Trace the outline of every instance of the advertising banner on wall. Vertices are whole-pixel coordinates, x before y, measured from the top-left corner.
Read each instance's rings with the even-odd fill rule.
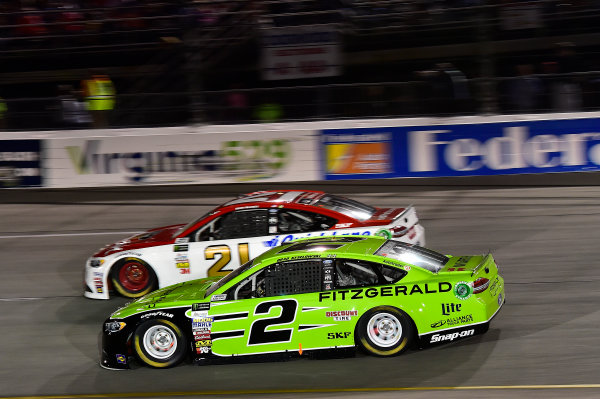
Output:
[[[104,137],[100,136],[74,137],[49,139],[45,141],[46,166],[45,185],[51,187],[77,187],[111,185],[173,184],[203,184],[270,181],[316,180],[319,176],[315,134],[314,130],[286,131],[257,131],[237,133],[216,133],[212,134],[176,133],[161,135],[128,135]]]
[[[263,79],[268,80],[276,80],[336,76],[341,73],[341,48],[337,31],[334,26],[314,25],[310,26],[271,28],[263,31],[262,63]]]
[[[545,120],[445,125],[342,129],[323,130],[321,134],[321,166],[327,180],[399,177],[423,177],[468,176],[562,172],[600,171],[600,118]],[[379,147],[354,149],[356,144],[380,143]],[[386,159],[384,145],[390,146],[390,154]]]
[[[0,140],[0,188],[41,186],[42,182],[40,161],[41,163],[41,144],[40,140],[30,139],[32,140]]]

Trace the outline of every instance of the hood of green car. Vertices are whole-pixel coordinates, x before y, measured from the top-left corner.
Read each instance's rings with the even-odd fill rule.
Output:
[[[154,291],[135,301],[130,303],[114,312],[110,318],[122,318],[127,317],[150,310],[155,310],[178,306],[190,305],[193,303],[203,301],[207,290],[212,284],[220,279],[220,277],[212,277],[189,281],[173,285]]]

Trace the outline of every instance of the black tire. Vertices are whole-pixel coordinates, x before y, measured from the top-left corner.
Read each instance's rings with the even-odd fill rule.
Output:
[[[151,319],[139,325],[134,333],[133,340],[134,351],[138,359],[143,363],[151,367],[158,368],[165,368],[172,367],[180,363],[186,355],[186,349],[188,344],[184,333],[176,324],[169,320],[159,319]]]
[[[126,258],[113,267],[111,271],[111,279],[113,286],[119,294],[125,297],[132,298],[138,298],[156,289],[157,287],[157,278],[152,268],[145,262],[136,258]]]
[[[402,311],[394,307],[388,306],[378,306],[366,312],[361,318],[357,324],[355,332],[356,343],[362,351],[368,354],[381,357],[397,356],[406,350],[413,338],[414,332],[413,325],[408,315]]]

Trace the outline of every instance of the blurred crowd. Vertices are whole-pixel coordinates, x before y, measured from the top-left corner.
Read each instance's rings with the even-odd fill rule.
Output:
[[[365,117],[392,117],[491,113],[570,112],[600,109],[600,42],[595,41],[600,2],[593,0],[540,0],[527,2],[470,0],[134,0],[0,0],[0,79],[0,96],[0,128],[19,129],[165,125],[186,123],[195,120],[218,123]],[[322,24],[336,26],[344,54],[362,59],[341,66],[342,74],[326,78],[267,81],[261,78],[261,33],[270,29]],[[47,71],[60,77],[27,81],[26,73]],[[511,39],[542,39],[510,51]],[[122,68],[147,66],[165,71],[123,72]],[[231,47],[207,61],[208,47]],[[490,42],[506,44],[497,54],[485,49]],[[468,44],[475,46],[469,55],[460,47]],[[480,64],[491,62],[487,77]],[[396,57],[409,48],[411,56]],[[190,70],[203,75],[190,79]],[[190,38],[201,45],[189,47]],[[202,80],[201,86],[193,86],[193,80]],[[193,51],[199,51],[203,57],[194,58]],[[562,39],[577,38],[582,44],[571,41]],[[11,79],[18,74],[21,84]],[[388,63],[387,58],[402,60]]]

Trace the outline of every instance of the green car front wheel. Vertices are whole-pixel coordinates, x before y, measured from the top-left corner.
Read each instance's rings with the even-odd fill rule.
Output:
[[[152,367],[159,368],[165,368],[174,366],[181,362],[187,353],[186,345],[187,341],[179,326],[168,320],[158,319],[151,319],[139,325],[134,334],[134,349],[138,358],[144,363]]]

